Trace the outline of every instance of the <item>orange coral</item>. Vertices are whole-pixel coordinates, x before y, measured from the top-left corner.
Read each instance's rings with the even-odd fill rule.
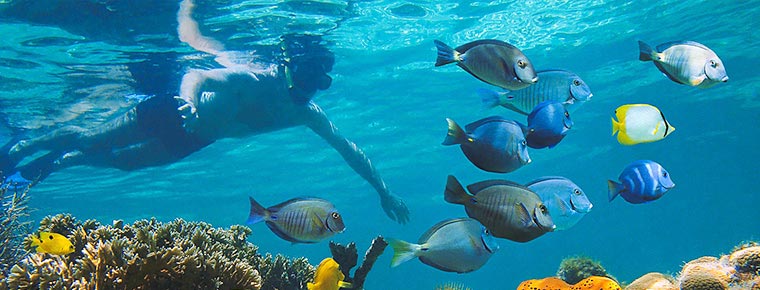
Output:
[[[523,282],[518,286],[517,290],[563,290],[570,289],[571,285],[560,279],[555,277],[547,277],[549,278],[527,280]]]
[[[607,277],[591,276],[571,286],[561,279],[554,277],[550,277],[542,279],[535,279],[524,281],[518,286],[517,290],[584,290],[591,289],[598,290],[596,289],[605,290],[621,290],[622,288],[613,280]]]

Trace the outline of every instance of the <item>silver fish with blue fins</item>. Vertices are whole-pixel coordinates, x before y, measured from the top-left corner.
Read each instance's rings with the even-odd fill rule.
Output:
[[[421,262],[446,272],[467,273],[481,268],[500,247],[488,230],[476,220],[469,218],[455,218],[441,221],[429,229],[421,236],[416,244],[396,239],[389,239],[389,243],[395,252],[391,262],[391,267],[394,267],[417,256]]]
[[[251,208],[247,224],[255,224],[264,221],[269,228],[279,237],[293,243],[315,243],[332,236],[345,230],[345,225],[342,216],[331,203],[323,199],[315,198],[311,197],[307,198],[297,198],[291,199],[271,207],[265,208],[249,196]]]
[[[645,43],[639,40],[639,60],[644,61],[653,61],[657,68],[671,80],[678,83],[701,88],[708,88],[725,81],[726,83],[729,79],[724,64],[714,51],[702,44],[694,41],[677,41],[660,44],[655,50]]]
[[[478,89],[477,92],[480,96],[483,105],[485,109],[501,106],[521,114],[528,115],[541,102],[552,100],[561,102],[570,113],[576,111],[579,107],[592,98],[593,94],[589,86],[576,74],[567,70],[555,69],[543,70],[537,72],[540,82],[523,89],[512,91],[508,90],[500,92],[483,88]]]

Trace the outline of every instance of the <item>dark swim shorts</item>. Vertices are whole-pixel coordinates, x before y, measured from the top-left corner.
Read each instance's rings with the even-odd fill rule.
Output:
[[[177,154],[177,157],[183,157],[204,147],[212,143],[213,141],[204,140],[192,134],[187,132],[183,126],[183,120],[178,110],[179,102],[172,97],[164,95],[151,97],[139,103],[136,108],[136,117],[138,126],[147,136],[160,140],[168,150]]]

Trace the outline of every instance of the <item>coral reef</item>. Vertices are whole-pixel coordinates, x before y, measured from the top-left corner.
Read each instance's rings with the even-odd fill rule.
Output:
[[[69,238],[76,248],[74,253],[63,256],[44,254],[32,254],[14,266],[6,279],[8,288],[13,289],[305,289],[305,283],[313,277],[314,268],[303,258],[291,260],[281,256],[259,255],[257,247],[246,241],[251,232],[249,228],[235,225],[226,230],[214,228],[204,222],[187,222],[180,219],[161,224],[154,219],[137,221],[129,226],[120,221],[114,221],[113,225],[103,226],[91,220],[80,223],[68,214],[44,218],[40,224],[39,231],[49,231],[59,233]]]
[[[449,282],[441,285],[438,285],[433,289],[438,290],[472,290],[472,289],[460,283]]]
[[[735,270],[731,267],[722,263],[719,259],[715,257],[706,256],[690,261],[684,265],[678,279],[678,282],[681,289],[688,290],[711,289],[728,289],[728,285]]]
[[[669,290],[679,290],[679,287],[677,287],[673,278],[667,275],[660,273],[654,272],[650,272],[638,278],[628,285],[626,286],[625,290],[646,290],[650,289]]]
[[[25,253],[23,249],[22,242],[24,238],[31,229],[31,222],[28,218],[31,210],[27,205],[29,199],[28,194],[30,186],[21,191],[15,191],[11,192],[7,187],[0,187],[0,279],[2,279],[9,273],[11,266],[17,263],[22,258]],[[0,281],[0,290],[3,284]]]
[[[357,263],[358,256],[355,244],[353,242],[348,244],[348,246],[343,246],[330,241],[330,248],[333,258],[341,267],[341,271],[346,277],[345,281],[352,283],[355,289],[362,289],[365,279],[378,257],[381,255],[388,244],[381,236],[377,236],[372,242],[364,257],[362,264],[354,273],[353,279],[349,274],[350,271]]]
[[[573,285],[569,284],[563,280],[556,277],[549,277],[541,279],[535,279],[523,281],[517,288],[517,290],[536,290],[540,289],[565,290],[618,290],[622,289],[617,282],[607,277],[595,276],[591,276],[581,280]]]
[[[747,273],[757,275],[759,275],[760,267],[760,244],[753,242],[749,242],[737,246],[728,257],[729,262],[734,265],[737,271],[743,274]]]
[[[575,284],[586,278],[593,276],[607,277],[613,280],[617,281],[614,277],[608,274],[598,261],[595,261],[587,257],[577,256],[563,259],[557,272],[557,276],[569,284]]]

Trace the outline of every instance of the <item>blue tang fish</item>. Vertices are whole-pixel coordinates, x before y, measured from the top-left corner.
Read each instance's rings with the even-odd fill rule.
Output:
[[[656,67],[671,80],[677,83],[702,88],[708,88],[713,86],[722,82],[727,82],[729,78],[723,63],[716,53],[703,44],[692,41],[678,41],[670,42],[658,45],[655,50],[645,43],[639,40],[639,59],[642,61],[653,61]]]
[[[578,109],[580,106],[591,99],[593,95],[590,88],[579,76],[572,72],[564,70],[553,69],[539,71],[537,74],[541,81],[526,88],[514,91],[507,90],[502,92],[498,92],[490,89],[478,89],[477,93],[481,96],[482,103],[485,108],[491,108],[499,105],[506,108],[521,114],[527,115],[540,103],[544,101],[551,100],[561,102],[567,109],[571,113]]]
[[[539,103],[528,117],[528,127],[529,131],[526,135],[527,145],[532,148],[538,149],[547,147],[552,148],[558,144],[567,134],[573,125],[570,115],[562,103],[552,100]]]
[[[480,169],[491,172],[504,173],[511,172],[531,162],[527,148],[527,143],[524,133],[527,127],[513,120],[509,120],[496,116],[491,116],[465,126],[465,130],[452,120],[447,118],[448,126],[448,133],[442,145],[451,145],[460,144],[461,149],[469,160]]]
[[[516,47],[508,43],[497,40],[478,40],[464,44],[456,48],[452,48],[441,41],[434,41],[438,51],[435,67],[455,63],[473,76],[486,83],[506,89],[516,90],[524,88],[538,82],[538,77],[531,61]]]
[[[481,268],[500,247],[487,229],[476,220],[469,218],[455,218],[442,221],[432,227],[420,237],[417,244],[395,239],[388,239],[395,253],[391,261],[391,267],[394,267],[417,256],[424,263],[440,270],[448,272],[467,273]]]
[[[627,202],[636,204],[649,202],[658,199],[666,193],[667,191],[675,186],[668,172],[659,164],[650,160],[639,160],[633,162],[627,166],[619,176],[620,183],[608,179],[608,191],[609,200],[612,201],[616,196],[621,195]]]
[[[593,206],[589,199],[581,188],[570,180],[564,177],[554,176],[546,176],[535,180],[525,185],[529,189],[537,194],[548,209],[554,223],[557,231],[567,229],[573,226],[591,210]]]

